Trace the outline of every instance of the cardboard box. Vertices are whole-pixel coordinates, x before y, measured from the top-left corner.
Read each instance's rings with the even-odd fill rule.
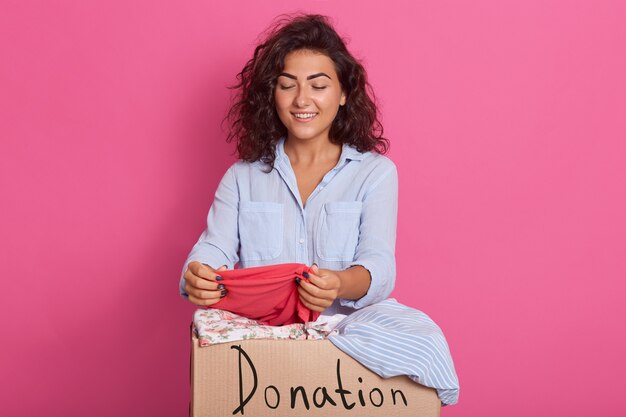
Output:
[[[192,331],[191,348],[191,394],[190,415],[194,417],[247,416],[255,417],[312,416],[357,416],[362,417],[391,416],[432,417],[440,415],[440,402],[434,390],[415,383],[407,377],[381,378],[338,349],[329,341],[263,340],[248,340],[205,347],[200,347],[194,331]]]

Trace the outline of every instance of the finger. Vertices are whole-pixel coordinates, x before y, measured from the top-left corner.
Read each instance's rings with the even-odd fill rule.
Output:
[[[210,281],[202,278],[196,277],[195,280],[191,281],[190,284],[193,288],[200,290],[204,290],[215,291],[223,289],[225,286],[214,281]]]
[[[332,304],[332,300],[323,298],[317,297],[307,292],[301,286],[298,290],[301,299],[305,300],[310,304],[318,306],[325,308]]]
[[[312,279],[310,275],[309,280],[310,282],[303,280],[300,282],[300,286],[306,290],[310,294],[318,298],[332,301],[336,298],[337,294],[337,289],[332,283],[327,280],[323,278],[315,277]]]
[[[311,274],[309,274],[309,279],[308,279],[310,283],[319,288],[325,290],[331,289],[331,283],[327,280],[317,275]]]
[[[189,285],[185,285],[185,290],[188,294],[198,299],[204,299],[202,300],[220,298],[222,290],[205,290],[196,288]]]
[[[305,305],[308,308],[313,311],[319,312],[323,312],[326,308],[322,306],[316,305],[309,302],[301,297],[300,296],[300,300],[304,306]]]
[[[225,289],[211,290],[204,290],[196,288],[186,285],[185,290],[188,294],[193,296],[198,299],[202,299],[205,300],[219,298],[226,295],[229,292]]]
[[[227,266],[225,265],[223,265],[216,270],[218,271],[222,271],[227,270]]]
[[[187,270],[184,276],[187,285],[189,285],[193,288],[198,289],[211,290],[215,290],[220,289],[220,285],[218,282],[205,279],[195,275],[189,270]]]
[[[202,278],[214,281],[217,275],[215,270],[208,264],[196,262],[189,263],[189,269],[191,269],[194,275],[198,276]],[[219,270],[225,270],[225,266],[224,269]]]
[[[324,278],[324,277],[328,276],[330,271],[326,269],[321,269],[316,266],[318,265],[313,264],[313,265],[310,269],[307,275],[310,276],[316,276],[320,278]]]
[[[196,274],[200,277],[205,279],[214,281],[216,276],[216,271],[208,265],[206,264],[202,264],[202,266],[198,269],[198,273]]]
[[[207,272],[211,272],[211,271],[210,267],[197,261],[193,261],[188,264],[188,271],[191,271],[194,275],[198,276],[202,276]]]
[[[201,299],[189,294],[189,300],[194,304],[201,306],[209,306],[215,304],[221,300],[221,298],[205,299]]]
[[[320,295],[323,290],[322,290],[315,285],[305,280],[301,280],[299,283],[299,289],[304,290],[304,291],[312,296],[316,297],[320,297]],[[311,277],[309,277],[309,280],[311,280]]]

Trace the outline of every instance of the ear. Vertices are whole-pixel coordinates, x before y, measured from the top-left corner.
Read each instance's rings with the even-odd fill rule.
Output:
[[[340,106],[341,106],[345,105],[346,101],[346,95],[344,91],[342,89],[342,92],[340,100]]]

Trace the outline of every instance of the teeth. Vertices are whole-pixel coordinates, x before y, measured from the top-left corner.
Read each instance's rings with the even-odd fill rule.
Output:
[[[294,113],[294,116],[297,118],[304,119],[311,118],[317,114],[315,113]]]

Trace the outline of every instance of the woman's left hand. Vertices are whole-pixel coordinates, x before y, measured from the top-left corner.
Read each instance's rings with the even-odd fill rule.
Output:
[[[325,269],[320,269],[314,264],[311,268],[309,275],[308,282],[304,280],[300,280],[298,290],[302,303],[312,311],[322,312],[331,305],[338,296],[341,285],[341,281],[339,275],[336,271]]]

